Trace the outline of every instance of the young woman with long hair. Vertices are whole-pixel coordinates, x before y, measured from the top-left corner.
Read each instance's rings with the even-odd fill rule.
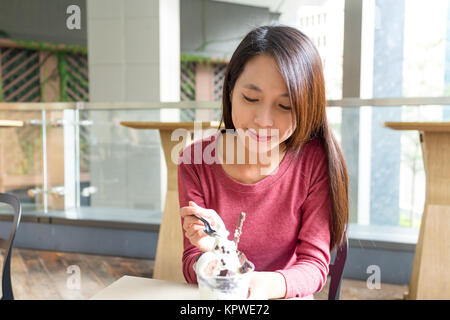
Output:
[[[348,198],[348,174],[342,151],[329,126],[326,115],[325,84],[321,59],[311,40],[299,30],[288,26],[275,25],[258,27],[247,34],[235,51],[227,67],[223,88],[223,108],[221,124],[226,128],[210,137],[196,141],[181,153],[178,169],[180,211],[184,232],[183,272],[188,283],[196,283],[196,277],[193,265],[202,253],[211,249],[211,238],[204,233],[203,223],[191,215],[201,215],[215,225],[219,215],[228,230],[235,230],[240,212],[247,213],[238,248],[255,264],[250,287],[250,298],[288,298],[293,297],[312,298],[313,293],[320,291],[326,281],[330,260],[330,251],[338,247],[344,240],[349,217]],[[215,151],[210,154],[218,161],[191,162],[195,148]],[[239,149],[243,151],[239,162]]]

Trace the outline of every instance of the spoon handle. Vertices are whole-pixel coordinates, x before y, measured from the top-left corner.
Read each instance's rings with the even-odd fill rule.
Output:
[[[208,235],[214,234],[217,232],[213,229],[212,228],[207,220],[200,216],[194,214],[193,216],[200,220],[204,223],[205,228],[205,233],[210,234]]]
[[[236,243],[236,247],[238,245],[242,231],[243,221],[244,223],[245,217],[245,212],[241,212],[239,218],[238,225],[235,231],[234,238],[234,242]]]
[[[204,223],[209,225],[209,222],[207,220],[200,216],[194,214],[193,216],[200,220]]]

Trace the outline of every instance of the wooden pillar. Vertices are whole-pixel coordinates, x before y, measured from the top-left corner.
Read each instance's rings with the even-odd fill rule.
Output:
[[[41,98],[41,102],[54,102],[61,101],[60,92],[60,78],[58,68],[58,60],[56,55],[50,52],[46,51],[39,52],[40,74]]]
[[[211,63],[202,62],[196,63],[195,84],[195,101],[214,101],[214,85],[213,87],[214,80],[213,69]],[[213,110],[209,109],[196,109],[195,114],[195,121],[211,121],[213,116]]]

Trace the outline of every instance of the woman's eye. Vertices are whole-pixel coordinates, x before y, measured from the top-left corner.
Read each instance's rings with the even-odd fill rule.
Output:
[[[291,110],[291,107],[290,106],[286,106],[281,104],[279,104],[280,107],[285,110]]]
[[[244,99],[248,101],[249,102],[256,102],[259,100],[257,99],[252,99],[244,95],[243,94]]]

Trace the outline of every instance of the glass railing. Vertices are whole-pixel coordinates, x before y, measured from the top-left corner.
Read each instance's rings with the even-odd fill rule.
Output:
[[[178,122],[184,110],[199,110],[203,121],[208,113],[213,121],[220,117],[220,102],[194,102],[156,103],[0,103],[0,120],[21,120],[25,124],[20,128],[0,128],[0,191],[14,193],[20,198],[24,206],[24,216],[58,219],[109,221],[137,224],[159,224],[164,203],[166,183],[166,170],[158,132],[154,130],[135,130],[120,125],[120,121],[169,121]],[[450,121],[450,98],[353,99],[333,100],[328,102],[327,115],[332,128],[344,151],[350,175],[350,198],[351,222],[354,226],[389,229],[401,227],[416,234],[420,225],[425,197],[425,177],[418,133],[413,131],[397,131],[383,127],[384,121]],[[182,110],[175,116],[163,116],[167,110]]]

